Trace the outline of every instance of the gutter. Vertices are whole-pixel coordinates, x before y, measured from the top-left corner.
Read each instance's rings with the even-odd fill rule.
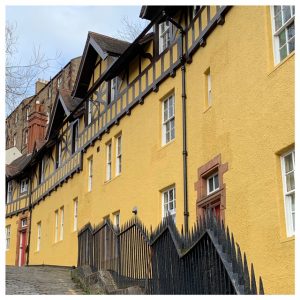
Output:
[[[182,122],[183,144],[182,148],[183,168],[183,185],[184,193],[183,197],[184,205],[184,231],[187,236],[189,230],[188,225],[189,214],[188,207],[188,191],[187,170],[187,158],[188,154],[187,149],[187,141],[186,118],[186,97],[187,99],[186,92],[186,66],[185,68],[186,61],[185,57],[183,53],[183,49],[184,45],[183,40],[185,32],[182,26],[178,23],[172,18],[166,15],[165,11],[162,11],[163,16],[175,26],[179,29],[181,40],[180,58],[181,62],[182,86]]]

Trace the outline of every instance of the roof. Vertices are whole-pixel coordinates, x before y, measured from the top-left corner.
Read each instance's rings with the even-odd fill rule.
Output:
[[[179,9],[185,7],[186,9],[186,6],[142,6],[139,17],[143,19],[152,20],[163,10],[170,16],[174,16]]]
[[[99,55],[103,61],[109,56],[119,56],[130,46],[129,42],[117,39],[104,35],[89,31],[83,53],[82,58],[74,86],[74,89],[72,94],[74,97],[83,98],[87,92],[91,77],[94,70],[94,66]]]
[[[108,53],[110,54],[114,54],[119,55],[123,53],[130,44],[129,42],[110,37],[105,35],[89,31],[89,34],[95,41],[103,51]]]
[[[22,171],[30,161],[32,156],[32,154],[27,155],[25,154],[23,155],[12,162],[11,164],[7,165],[6,166],[6,175],[7,177],[11,177],[16,175]]]
[[[69,116],[78,105],[79,104],[81,100],[75,97],[71,97],[71,91],[66,89],[60,89],[57,94],[57,96],[54,103],[50,118],[49,125],[46,135],[46,139],[49,139],[51,135],[53,135],[59,128],[62,125],[64,118]]]

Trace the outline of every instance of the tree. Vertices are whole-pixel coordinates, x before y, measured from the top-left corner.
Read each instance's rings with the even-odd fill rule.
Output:
[[[57,59],[59,55],[57,54],[55,58],[46,58],[45,54],[41,52],[40,47],[33,46],[32,55],[28,61],[24,62],[17,59],[18,50],[17,45],[18,38],[16,32],[17,25],[6,22],[5,37],[6,44],[5,49],[6,53],[5,74],[6,78],[5,85],[5,90],[6,112],[9,113],[14,110],[19,103],[25,98],[28,97],[28,94],[38,78],[44,71],[50,67],[50,62]]]
[[[122,24],[120,29],[118,29],[117,34],[118,38],[119,38],[126,41],[131,42],[136,39],[136,38],[145,28],[148,25],[149,21],[140,19],[133,21],[129,20],[128,16],[124,16],[122,19]]]

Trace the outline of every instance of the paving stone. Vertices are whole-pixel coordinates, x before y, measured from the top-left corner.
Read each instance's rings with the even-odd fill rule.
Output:
[[[21,295],[40,295],[44,294],[53,295],[62,295],[66,294],[75,295],[81,295],[85,293],[71,280],[71,270],[67,268],[60,267],[40,266],[24,267],[6,266],[6,295],[12,295],[16,294]]]

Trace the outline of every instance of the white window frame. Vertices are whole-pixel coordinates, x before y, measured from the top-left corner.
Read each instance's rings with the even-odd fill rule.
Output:
[[[111,85],[110,94],[110,100],[111,102],[115,100],[117,98],[118,92],[118,77],[114,77],[111,81],[110,87]]]
[[[64,237],[64,207],[63,205],[60,209],[60,218],[61,216],[60,221],[61,219],[60,224],[60,241],[62,241]]]
[[[37,223],[37,251],[40,251],[41,247],[41,221]]]
[[[75,198],[73,201],[74,212],[73,225],[73,231],[77,231],[78,227],[78,198]]]
[[[122,135],[120,135],[116,137],[116,175],[120,175],[122,171]]]
[[[40,184],[42,184],[45,180],[45,163],[44,158],[42,158],[40,166],[41,168],[41,173]]]
[[[17,140],[17,136],[18,135],[14,134],[13,139],[13,146],[16,147]]]
[[[26,179],[22,179],[20,183],[20,192],[21,194],[29,192],[28,191],[28,178],[24,178]]]
[[[19,123],[18,122],[18,113],[16,111],[15,118],[15,124]]]
[[[88,192],[92,191],[92,185],[93,169],[93,156],[90,156],[88,159]]]
[[[26,109],[26,118],[27,122],[29,118],[29,112],[30,108],[28,106]]]
[[[7,225],[5,228],[6,240],[6,250],[9,250],[10,248],[11,231],[11,225]]]
[[[59,218],[58,214],[58,210],[55,210],[55,234],[54,239],[55,243],[58,242],[58,216]]]
[[[58,145],[57,143],[58,151],[58,156],[57,160],[58,158],[57,164],[57,168],[60,167],[60,166],[62,162],[62,141],[59,141]]]
[[[209,195],[219,190],[220,187],[219,176],[218,172],[216,172],[210,176],[206,179],[207,185],[207,195]],[[213,179],[213,188],[214,189],[210,190],[209,185],[209,180],[212,179]],[[218,185],[216,188],[216,183],[215,178],[218,177]]]
[[[120,226],[120,211],[113,213],[114,219],[114,226]]]
[[[9,181],[7,185],[7,195],[6,202],[7,204],[12,202],[13,196],[13,186],[12,181]]]
[[[21,228],[23,228],[27,226],[27,218],[23,218],[21,221]]]
[[[176,222],[176,188],[174,184],[173,186],[162,191],[162,219],[163,219],[169,215],[171,215],[174,221],[175,224]],[[172,190],[173,192],[173,198],[174,199],[170,200],[170,195]],[[169,209],[170,203],[173,202],[173,208],[171,209]],[[165,206],[165,205],[167,205],[167,211]],[[165,201],[166,200],[168,201]]]
[[[285,153],[281,156],[281,165],[282,173],[283,189],[284,203],[285,213],[286,227],[286,231],[287,237],[291,237],[291,236],[295,235],[295,228],[293,225],[293,213],[295,216],[295,209],[293,212],[292,207],[291,200],[291,196],[294,196],[294,202],[295,200],[295,188],[287,192],[286,175],[294,173],[294,182],[295,180],[295,151],[294,149],[290,151]],[[285,163],[285,158],[292,153],[293,170],[286,172]]]
[[[108,181],[112,179],[112,143],[110,140],[110,142],[106,144],[106,181]]]
[[[93,107],[93,103],[91,101],[93,100],[88,100],[88,116],[87,125],[91,124],[92,120]]]
[[[27,144],[28,142],[28,130],[25,130],[25,140],[24,144]]]
[[[170,46],[172,38],[173,30],[173,26],[171,22],[170,21],[166,21],[159,24],[159,54],[161,53]]]
[[[61,87],[62,81],[62,76],[60,75],[57,80],[57,88],[59,89]]]
[[[162,145],[164,145],[170,142],[175,139],[175,98],[174,94],[173,94],[168,97],[162,102]],[[173,128],[174,132],[174,136],[173,139],[171,135],[172,131],[172,127],[171,126],[173,120],[174,126]],[[170,104],[172,101],[173,109],[172,114],[170,114]],[[169,127],[169,130],[166,129]],[[165,113],[166,110],[166,115]]]
[[[287,31],[287,27],[292,23],[296,21],[295,20],[295,13],[293,16],[293,6],[290,6],[291,18],[289,19],[284,23],[283,22],[283,10],[281,5],[281,10],[280,12],[282,20],[282,26],[276,30],[275,27],[275,15],[274,10],[275,12],[275,6],[271,6],[270,8],[271,12],[271,17],[273,41],[274,63],[277,64],[284,60],[287,56],[295,50],[291,51],[290,52],[288,42],[294,38],[295,40],[295,34],[293,38],[288,39]],[[287,55],[282,60],[280,57],[279,34],[285,30],[285,34],[286,42],[281,48],[283,48],[285,44],[287,48]],[[295,27],[295,23],[294,23],[294,25]]]
[[[207,76],[207,105],[210,106],[212,105],[212,91],[211,76],[210,69],[209,69],[206,76]]]

